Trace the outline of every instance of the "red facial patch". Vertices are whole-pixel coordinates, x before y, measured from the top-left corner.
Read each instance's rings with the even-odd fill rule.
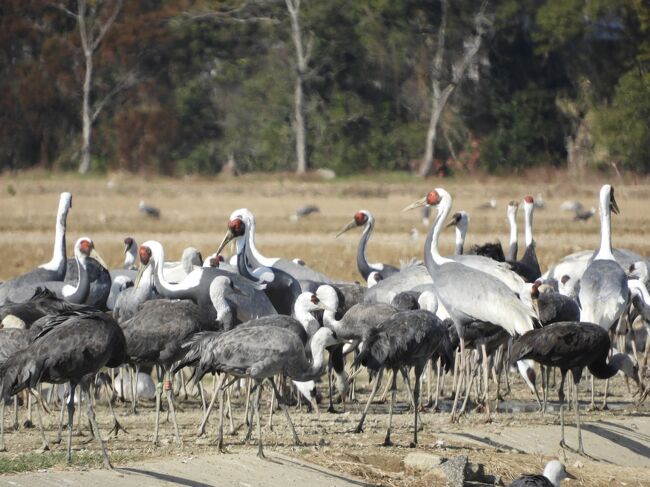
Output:
[[[221,255],[217,255],[216,258],[218,262],[224,262],[225,260],[223,256]]]
[[[141,262],[144,266],[148,264],[151,257],[152,253],[150,248],[145,246],[140,246],[139,251],[139,255]]]
[[[439,194],[436,190],[432,190],[434,191],[429,192],[427,196],[426,197],[426,203],[431,206],[435,206],[439,204],[441,200],[441,196]]]
[[[210,267],[219,267],[219,263],[220,261],[218,257],[214,257],[212,258],[211,258],[209,263],[210,265]]]
[[[245,225],[244,223],[241,219],[238,218],[231,220],[228,225],[228,229],[229,229],[233,236],[238,237],[244,235],[245,231]]]
[[[359,226],[365,224],[368,220],[368,215],[362,211],[358,211],[354,216],[355,223]]]
[[[80,249],[83,254],[88,255],[89,255],[93,247],[93,245],[91,241],[87,240],[82,240],[80,243]]]
[[[535,203],[534,202],[534,200],[532,196],[528,195],[524,197],[525,202],[531,204]]]

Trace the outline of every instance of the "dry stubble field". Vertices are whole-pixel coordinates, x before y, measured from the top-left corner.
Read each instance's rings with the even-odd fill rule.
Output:
[[[121,263],[123,237],[132,236],[140,243],[147,239],[160,239],[170,260],[178,258],[184,247],[193,245],[206,255],[215,249],[224,234],[229,213],[236,208],[247,207],[257,215],[259,248],[266,256],[301,257],[310,265],[341,281],[358,279],[354,258],[359,232],[352,231],[337,240],[333,235],[361,208],[373,211],[378,223],[368,251],[370,260],[399,263],[400,259],[421,258],[425,232],[417,212],[401,213],[401,208],[441,184],[454,196],[454,210],[466,209],[471,215],[468,244],[498,239],[507,243],[506,202],[541,192],[547,207],[535,213],[535,238],[543,270],[556,259],[575,250],[595,248],[598,243],[598,221],[574,222],[571,214],[558,212],[559,205],[566,199],[579,199],[586,207],[597,206],[597,193],[601,182],[574,184],[563,174],[552,178],[460,180],[430,181],[373,178],[326,182],[253,176],[234,180],[149,180],[116,173],[104,178],[84,180],[36,175],[0,178],[0,248],[3,256],[0,280],[7,279],[50,259],[58,192],[72,191],[74,204],[68,219],[68,250],[78,236],[90,236],[107,262],[114,267]],[[403,470],[402,460],[407,453],[412,416],[404,411],[396,416],[395,449],[380,448],[386,417],[385,406],[377,406],[363,435],[347,434],[354,425],[361,405],[353,404],[346,415],[322,415],[320,422],[307,413],[293,413],[301,436],[307,446],[295,449],[280,417],[273,432],[265,433],[269,448],[363,478],[374,484],[405,486],[431,485],[432,478]],[[546,460],[557,453],[557,446],[557,413],[542,417],[535,413],[499,413],[489,425],[480,414],[471,415],[458,425],[449,425],[446,414],[424,413],[420,449],[445,457],[466,453],[472,461],[485,464],[487,472],[501,475],[507,480],[525,471],[541,471]],[[569,456],[567,464],[579,480],[570,485],[650,485],[650,425],[647,406],[636,410],[621,378],[614,380],[614,411],[585,413],[585,421],[616,427],[608,434],[589,433],[586,449],[604,462]],[[153,423],[152,405],[145,405],[137,419],[131,418],[126,407],[118,406],[118,413],[130,434],[109,441],[110,452],[118,466],[153,457],[179,457],[212,452],[212,446],[195,442],[196,404],[186,404],[179,416],[185,440],[182,449],[171,442],[171,428],[163,422],[163,446],[151,447],[149,428]],[[622,215],[613,217],[614,244],[648,255],[647,234],[650,218],[646,212],[650,183],[616,185],[616,195]],[[9,452],[0,455],[1,472],[49,467],[63,468],[61,446],[42,456],[29,452],[40,444],[34,431],[20,431],[7,436]],[[84,444],[86,438],[74,439],[78,465],[92,465],[98,461],[94,443]],[[321,212],[298,222],[291,222],[287,216],[306,203],[319,205]],[[160,221],[143,218],[136,209],[140,198],[162,210]],[[515,387],[510,400],[532,403],[532,399],[513,375]],[[226,440],[234,450],[247,449],[241,433]],[[451,252],[454,232],[446,231],[441,242],[443,252]],[[475,207],[494,196],[498,202],[497,210],[479,210]],[[49,435],[54,435],[56,417],[48,416],[45,420]],[[100,407],[99,417],[105,430],[108,423],[107,411]],[[243,414],[238,399],[235,403],[236,421]],[[569,428],[569,443],[574,442],[574,428]],[[520,234],[523,240],[523,216],[520,211]],[[413,227],[419,232],[415,239],[410,236]]]

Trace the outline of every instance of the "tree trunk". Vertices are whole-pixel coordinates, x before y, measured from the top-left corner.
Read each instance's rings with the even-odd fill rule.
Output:
[[[86,174],[90,168],[90,150],[92,123],[90,108],[90,103],[91,87],[93,64],[92,59],[92,52],[84,52],[86,67],[83,88],[82,119],[82,141],[80,165],[78,170],[80,174]]]
[[[306,126],[304,114],[304,101],[303,82],[307,67],[307,60],[303,48],[303,41],[301,32],[299,15],[300,11],[300,0],[286,0],[286,4],[290,15],[292,30],[292,37],[296,52],[296,80],[294,96],[294,115],[293,126],[295,137],[296,163],[297,161],[296,174],[302,174],[306,173],[308,165],[306,150]]]

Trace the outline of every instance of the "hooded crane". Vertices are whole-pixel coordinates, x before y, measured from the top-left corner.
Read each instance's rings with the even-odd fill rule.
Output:
[[[459,211],[454,214],[447,225],[447,227],[455,226],[456,235],[454,255],[464,255],[464,245],[470,220],[469,215],[464,211]],[[499,262],[504,262],[505,258],[501,244],[498,242],[490,242],[480,245],[473,245],[467,254],[474,255],[484,256]]]
[[[357,265],[359,272],[367,282],[371,272],[378,272],[381,280],[400,271],[398,268],[388,264],[380,263],[369,263],[366,256],[366,250],[369,239],[374,229],[375,219],[373,215],[368,210],[359,210],[354,216],[354,218],[339,231],[336,236],[337,237],[350,230],[356,227],[363,226],[362,235],[357,248]]]
[[[70,382],[70,392],[67,405],[68,417],[67,461],[71,463],[71,451],[73,420],[75,405],[75,389],[78,384],[89,398],[89,381],[104,367],[117,367],[126,361],[126,344],[122,331],[114,319],[99,311],[71,311],[44,319],[45,324],[29,347],[14,354],[0,368],[0,400],[5,400],[26,388],[34,388],[41,382],[57,384]],[[92,401],[88,400],[88,417],[92,426],[94,435],[100,445],[105,468],[112,469],[95,417]]]
[[[95,250],[93,241],[87,237],[82,237],[77,240],[74,248],[77,271],[77,280],[76,284],[61,282],[63,281],[42,282],[39,284],[26,284],[22,286],[11,288],[7,298],[13,302],[25,302],[34,296],[35,292],[38,287],[49,290],[59,298],[71,303],[78,304],[83,304],[87,303],[90,291],[90,277],[88,271],[88,266],[89,258],[94,258],[104,266],[104,262],[101,257]]]
[[[393,409],[396,393],[397,371],[414,367],[415,379],[413,395],[414,406],[414,435],[411,447],[417,446],[420,379],[428,360],[438,353],[447,372],[453,362],[453,352],[447,333],[447,329],[435,315],[435,311],[421,310],[397,312],[380,324],[364,342],[364,348],[355,361],[367,367],[372,374],[378,374],[384,368],[393,370],[392,379],[388,426],[383,446],[392,446],[391,432]],[[377,389],[374,387],[368,405]]]
[[[240,292],[228,297],[233,314],[233,325],[256,317],[265,316],[277,313],[259,285],[239,275],[230,273],[216,268],[197,268],[179,283],[170,283],[165,279],[163,271],[165,259],[163,247],[159,242],[151,240],[146,242],[140,246],[139,253],[142,266],[153,266],[153,278],[156,291],[165,298],[172,299],[190,299],[199,305],[204,312],[209,312],[212,318],[216,318],[216,312],[210,297],[210,286],[215,277],[221,276],[228,277]]]
[[[66,231],[67,215],[69,210],[72,206],[72,197],[70,193],[64,192],[60,196],[56,220],[55,235],[53,253],[52,259],[48,262],[27,273],[0,284],[0,304],[4,304],[8,295],[12,288],[23,287],[29,285],[34,285],[46,282],[63,281],[66,274]]]
[[[290,424],[295,442],[300,442],[290,420],[286,406],[277,388],[273,377],[278,374],[283,374],[297,381],[307,381],[317,379],[324,373],[325,367],[324,353],[326,347],[337,343],[332,331],[326,328],[319,329],[311,339],[311,362],[307,357],[307,352],[299,336],[292,331],[274,326],[244,326],[219,334],[212,334],[209,340],[203,340],[199,334],[186,345],[187,353],[200,358],[194,377],[195,382],[200,381],[204,374],[209,371],[229,374],[237,378],[250,378],[256,382],[256,393],[254,403],[258,428],[258,457],[264,458],[262,443],[260,414],[259,409],[261,383],[266,379],[270,382]],[[220,389],[220,416],[222,420],[223,414],[223,391],[228,384],[221,384]],[[223,448],[223,421],[220,420],[218,447]]]
[[[451,209],[452,201],[451,195],[443,188],[436,188],[421,199],[406,207],[405,211],[426,205],[438,207],[438,214],[425,242],[424,255],[425,265],[433,281],[436,294],[453,321],[460,338],[461,370],[465,370],[464,335],[467,324],[474,321],[490,323],[501,327],[512,336],[521,335],[533,329],[538,322],[532,309],[525,305],[505,283],[495,276],[464,264],[441,256],[438,249],[438,239],[445,221]],[[458,381],[454,406],[458,399],[461,381]],[[534,369],[529,366],[524,377],[534,374]],[[456,419],[454,410],[451,419]]]
[[[221,276],[215,278],[210,288],[211,297],[217,311],[217,321],[210,321],[199,307],[191,301],[185,300],[178,301],[158,300],[145,302],[135,316],[121,325],[123,330],[131,363],[136,364],[136,376],[140,365],[157,365],[163,368],[165,376],[164,383],[165,394],[172,416],[177,443],[181,441],[173,403],[170,372],[173,364],[184,356],[181,346],[195,333],[229,327],[233,318],[227,300],[228,293],[233,292],[232,283],[227,277]],[[159,423],[161,400],[161,391],[156,396],[156,419],[153,443],[158,444]],[[134,408],[135,410],[135,394],[133,394]]]
[[[578,453],[584,454],[581,432],[578,396],[578,385],[582,377],[583,370],[586,366],[594,377],[601,379],[612,378],[620,369],[632,378],[636,377],[633,363],[627,354],[619,353],[608,359],[611,344],[608,332],[603,328],[593,323],[577,322],[561,322],[539,329],[533,330],[514,340],[510,353],[511,362],[527,359],[531,359],[543,365],[558,367],[561,372],[561,381],[559,389],[559,395],[562,426],[562,435],[561,446],[567,448],[564,436],[564,392],[563,388],[566,372],[571,371],[574,383],[574,405],[576,413],[576,422],[578,433]]]

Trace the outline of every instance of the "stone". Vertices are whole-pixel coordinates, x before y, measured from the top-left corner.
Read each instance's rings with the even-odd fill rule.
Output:
[[[463,487],[465,479],[465,470],[468,462],[467,457],[463,455],[459,455],[451,458],[440,466],[440,468],[446,475],[448,487]]]

